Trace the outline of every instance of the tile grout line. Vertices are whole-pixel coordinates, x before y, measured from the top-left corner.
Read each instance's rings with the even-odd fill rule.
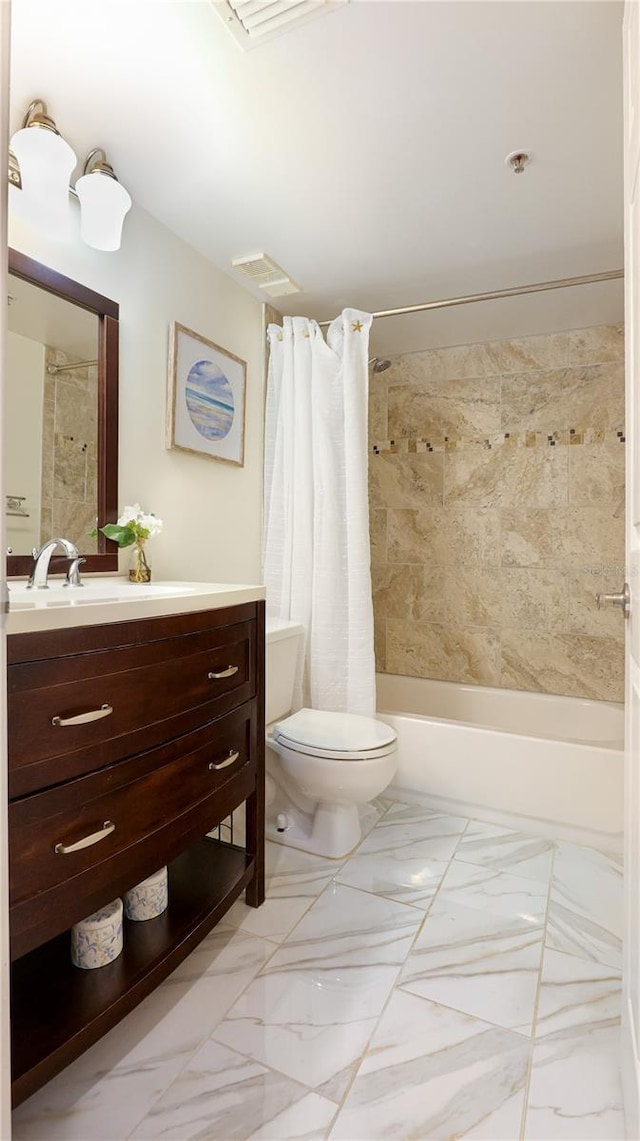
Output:
[[[549,918],[549,913],[553,883],[555,860],[557,849],[555,842],[554,844],[549,879],[545,917],[542,934],[540,961],[537,986],[531,1025],[531,1046],[524,1091],[520,1137],[521,1141],[525,1141],[525,1131],[529,1108],[529,1101],[533,1064],[533,1056],[535,1048],[537,1025],[541,992],[543,967]]]
[[[319,894],[311,900],[304,913],[287,934],[281,943],[277,943],[265,937],[246,930],[240,926],[235,926],[227,921],[228,925],[246,938],[257,940],[271,946],[272,950],[255,975],[251,978],[234,998],[221,1016],[189,1054],[181,1068],[153,1100],[141,1118],[137,1120],[131,1132],[126,1135],[128,1139],[149,1115],[158,1102],[182,1075],[197,1053],[207,1041],[211,1041],[215,1032],[225,1019],[229,1012],[245,993],[248,989],[262,973],[276,953],[281,949],[285,942],[297,927],[313,905],[334,881],[334,876],[328,882]],[[251,1058],[251,1055],[246,1055],[234,1048],[234,1052],[240,1056]],[[271,1072],[282,1073],[268,1066],[264,1067]],[[315,1092],[316,1091],[302,1083],[297,1083],[305,1088]],[[282,1075],[292,1081],[297,1081],[284,1073]],[[385,815],[389,805],[381,815],[380,820]],[[258,1066],[265,1064],[257,1062]]]
[[[270,944],[273,949],[256,974],[252,977],[235,997],[222,1015],[189,1055],[184,1064],[171,1080],[154,1099],[144,1114],[136,1123],[132,1131],[126,1135],[128,1139],[150,1114],[155,1106],[182,1075],[187,1067],[204,1044],[213,1040],[216,1044],[221,1045],[213,1036],[230,1011],[262,973],[276,953],[281,950],[285,943],[311,908],[330,886],[333,881],[333,877],[311,902],[303,914],[280,944],[238,927],[233,929],[246,937]],[[224,1046],[241,1057],[249,1059],[269,1072],[275,1073],[311,1092],[318,1092],[315,1088],[309,1086],[272,1066],[259,1061],[235,1047]],[[334,1099],[326,1098],[325,1100],[331,1101]]]
[[[400,987],[397,981],[422,931],[427,920],[434,902],[438,895],[443,881],[447,874],[463,837],[466,833],[470,820],[465,818],[460,819],[466,819],[465,827],[459,835],[458,840],[441,878],[437,889],[429,903],[422,922],[418,925],[414,938],[402,964],[399,968],[394,982],[391,988],[380,1013],[375,1022],[365,1047],[358,1060],[354,1074],[338,1104],[338,1112],[332,1123],[331,1129],[335,1125],[337,1118],[343,1109],[349,1094],[358,1076],[361,1066],[367,1055],[372,1040],[379,1026],[394,995]]]
[[[448,862],[437,889],[426,910],[422,921],[418,926],[413,940],[402,965],[398,968],[398,972],[380,1013],[375,1022],[364,1049],[357,1060],[354,1074],[338,1103],[338,1111],[332,1123],[332,1128],[344,1106],[358,1075],[363,1062],[368,1052],[371,1041],[377,1030],[391,1000],[398,987],[397,980],[423,928],[433,904],[456,853],[460,842],[469,825],[468,818],[464,829],[460,834],[453,853]],[[382,898],[377,894],[374,898]]]
[[[245,986],[234,999],[223,1015],[209,1033],[189,1056],[188,1060],[171,1082],[164,1088],[160,1097],[164,1095],[178,1077],[183,1073],[185,1068],[193,1058],[204,1042],[212,1040],[218,1042],[213,1037],[215,1032],[225,1019],[230,1010],[240,999],[244,995],[246,991],[261,975],[277,951],[281,950],[284,946],[286,942],[294,932],[313,906],[336,881],[333,876],[319,894],[313,899],[304,913],[294,925],[291,930],[285,937],[281,944],[273,944],[273,950],[266,961],[254,977],[248,981]],[[334,1099],[327,1097],[323,1094],[319,1093],[317,1087],[310,1086],[296,1078],[293,1078],[284,1071],[280,1070],[273,1066],[257,1060],[250,1054],[246,1054],[237,1047],[227,1047],[226,1048],[231,1050],[240,1056],[250,1059],[268,1071],[279,1075],[324,1099],[333,1103]],[[352,1080],[349,1084],[341,1100],[335,1103],[337,1108],[331,1123],[331,1128],[333,1128],[336,1118],[356,1077],[361,1063],[366,1053],[371,1037],[367,1041],[367,1045],[357,1060],[356,1058],[356,1072]],[[387,813],[394,803],[403,803],[399,802],[390,801],[368,834],[374,831],[377,826]],[[155,1098],[151,1106],[140,1120],[136,1124],[133,1131],[135,1131],[148,1114],[159,1099]],[[250,932],[246,932],[240,928],[235,929],[250,937],[256,939],[263,939],[261,936],[257,936]],[[379,899],[385,898],[370,892],[365,893]],[[354,851],[346,858],[348,859],[358,851],[360,843]],[[378,1024],[378,1019],[371,1033],[373,1034]],[[422,924],[418,925],[417,933],[421,930]],[[395,988],[395,982],[390,992],[391,994]],[[351,889],[359,891],[365,889],[353,888]],[[389,900],[395,903],[402,902],[395,900]],[[347,887],[351,885],[339,885],[345,887]],[[409,903],[403,906],[410,907]],[[367,838],[363,837],[361,843]],[[403,968],[399,967],[398,973]],[[411,910],[418,910],[416,907]],[[346,863],[346,859],[341,867]],[[265,942],[271,941],[264,939]],[[130,1133],[127,1137],[131,1137]]]
[[[278,949],[278,945],[254,935],[239,928],[233,928],[234,932],[238,932],[251,939],[255,939],[271,945],[273,949],[259,971],[247,983],[238,996],[233,999],[213,1028],[210,1028],[198,1042],[194,1049],[190,1051],[184,1063],[171,1079],[153,1099],[143,1115],[136,1123],[131,1131],[127,1133],[127,1139],[131,1138],[133,1134],[151,1113],[156,1105],[182,1075],[200,1049],[211,1039],[213,1033],[224,1019],[239,997],[255,979],[270,960]],[[213,927],[212,934],[217,929]],[[194,988],[198,985],[196,981]]]

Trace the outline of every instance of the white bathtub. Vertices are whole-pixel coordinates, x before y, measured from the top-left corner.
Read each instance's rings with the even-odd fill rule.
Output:
[[[610,703],[381,674],[377,675],[378,716],[397,730],[399,743],[399,767],[392,789],[428,805],[498,823],[620,851],[623,825],[623,705]]]

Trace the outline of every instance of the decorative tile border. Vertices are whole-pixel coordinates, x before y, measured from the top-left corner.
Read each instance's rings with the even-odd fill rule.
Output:
[[[467,438],[454,436],[438,436],[410,438],[401,438],[394,440],[378,441],[371,446],[372,453],[376,455],[387,453],[397,454],[432,453],[478,449],[491,450],[497,447],[524,448],[533,448],[563,446],[578,446],[586,444],[625,443],[626,439],[623,430],[606,430],[593,428],[581,430],[571,428],[550,433],[537,431],[507,432],[488,437]]]

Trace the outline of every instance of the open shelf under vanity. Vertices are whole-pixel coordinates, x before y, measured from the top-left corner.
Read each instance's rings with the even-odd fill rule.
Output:
[[[169,864],[169,907],[160,917],[143,922],[125,921],[124,951],[114,962],[95,970],[81,970],[71,963],[68,931],[17,960],[12,966],[12,1058],[14,1104],[18,1104],[103,1035],[164,979],[226,912],[253,876],[254,860],[241,849],[206,837]]]

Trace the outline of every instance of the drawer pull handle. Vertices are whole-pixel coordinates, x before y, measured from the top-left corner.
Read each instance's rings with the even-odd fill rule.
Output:
[[[105,703],[99,709],[93,710],[67,718],[56,716],[52,717],[52,725],[57,726],[67,726],[84,724],[98,720],[113,714],[113,707]]]
[[[116,825],[109,821],[105,821],[101,830],[89,835],[74,843],[69,845],[61,843],[56,844],[54,850],[56,854],[69,854],[98,843],[112,833],[115,829]]]
[[[230,665],[224,670],[217,672],[208,672],[208,679],[212,680],[224,678],[232,676],[238,672],[239,667],[235,665]]]
[[[220,763],[210,762],[208,766],[209,770],[218,770],[226,768],[239,759],[240,752],[236,750],[230,750],[227,758]]]

